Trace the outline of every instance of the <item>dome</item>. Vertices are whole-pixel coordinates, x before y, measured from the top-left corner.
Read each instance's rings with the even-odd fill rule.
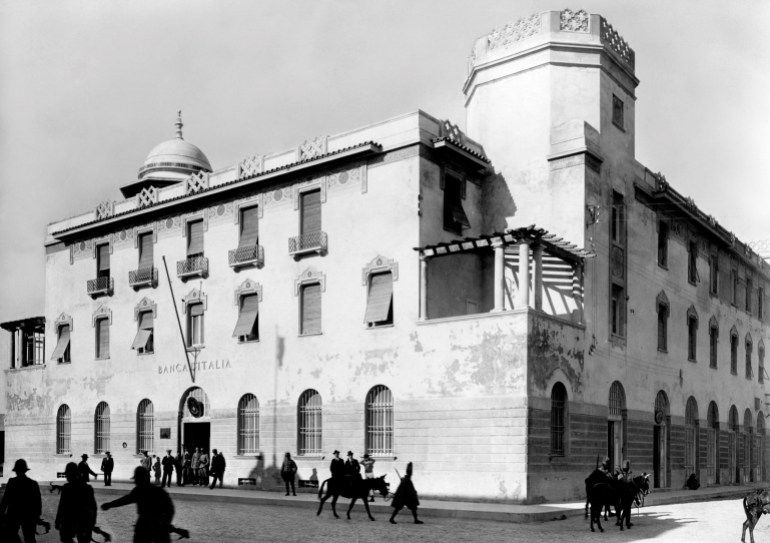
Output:
[[[152,179],[181,180],[191,174],[202,170],[208,172],[212,170],[210,163],[204,153],[196,146],[184,140],[182,136],[182,130],[181,111],[176,123],[176,138],[165,141],[154,147],[148,155],[143,165],[138,171],[138,180]]]

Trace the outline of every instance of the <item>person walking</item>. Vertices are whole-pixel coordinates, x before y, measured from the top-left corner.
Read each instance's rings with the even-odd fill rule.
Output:
[[[38,483],[25,475],[29,470],[25,459],[17,459],[12,470],[16,473],[16,477],[8,480],[4,493],[0,502],[0,517],[4,517],[6,526],[6,534],[18,542],[18,532],[21,528],[25,543],[36,543],[36,526],[42,512],[42,502]]]
[[[151,473],[152,469],[152,460],[149,455],[148,451],[144,450],[146,451],[141,451],[143,452],[143,456],[140,461],[140,465],[145,468],[145,470],[149,473]]]
[[[290,453],[286,451],[281,468],[281,476],[285,483],[286,489],[285,495],[289,497],[289,488],[291,485],[291,491],[293,496],[296,496],[295,485],[295,479],[297,471],[297,465],[291,457]]]
[[[331,460],[330,467],[331,479],[339,479],[344,477],[345,471],[345,463],[339,456],[340,452],[337,450],[333,450],[333,459]]]
[[[200,463],[200,459],[201,451],[200,447],[196,447],[191,459],[191,482],[194,486],[198,484],[198,475]]]
[[[374,468],[375,460],[367,453],[365,453],[361,462],[364,468],[364,477],[367,479],[373,479],[374,477],[373,466]],[[374,501],[374,489],[370,490],[369,501],[372,502]]]
[[[218,453],[216,448],[212,450],[211,471],[211,482],[210,489],[214,489],[216,485],[217,479],[219,479],[219,485],[222,489],[223,482],[223,478],[226,466],[225,458],[222,453]]]
[[[105,452],[106,457],[102,459],[101,468],[99,469],[103,472],[104,486],[111,486],[111,475],[113,471],[114,467],[114,460],[111,456],[110,450]]]
[[[188,449],[184,449],[183,462],[183,477],[182,486],[185,486],[187,484],[191,484],[192,480],[191,455]]]
[[[345,474],[361,480],[360,469],[360,464],[357,459],[354,458],[354,454],[352,451],[348,451],[347,455],[347,459],[345,463]]]
[[[162,488],[151,485],[150,474],[143,466],[137,466],[134,472],[134,478],[135,486],[129,494],[110,502],[105,503],[100,507],[104,511],[133,503],[137,504],[138,517],[136,522],[133,542],[138,543],[170,543],[170,532],[175,530],[171,523],[175,512],[173,504],[168,494]]]
[[[97,478],[97,473],[93,472],[87,462],[88,458],[88,454],[83,454],[81,457],[81,462],[75,467],[77,467],[80,478],[87,483],[90,479],[91,475]]]
[[[97,509],[93,488],[80,475],[80,469],[73,461],[65,466],[65,476],[67,481],[61,489],[61,495],[55,520],[55,527],[60,533],[60,542],[65,543],[91,543],[94,527],[96,523]]]
[[[209,478],[209,457],[205,449],[201,449],[201,455],[199,461],[198,479],[201,486],[208,486]]]
[[[171,487],[171,481],[175,463],[174,457],[171,455],[172,449],[167,449],[167,455],[163,457],[162,462],[161,461],[163,476],[162,474],[161,488],[164,488],[166,486]]]
[[[160,459],[157,455],[153,455],[153,464],[152,468],[153,468],[154,479],[155,485],[161,485],[161,466]]]
[[[176,486],[182,486],[182,480],[184,465],[184,458],[180,452],[181,451],[177,451],[177,453],[174,459],[174,466],[176,474]]]
[[[406,507],[411,510],[415,524],[424,524],[417,518],[417,509],[419,505],[419,501],[417,493],[412,481],[413,465],[409,462],[406,468],[406,475],[402,477],[391,504],[394,509],[389,522],[396,525],[395,517],[402,508]]]

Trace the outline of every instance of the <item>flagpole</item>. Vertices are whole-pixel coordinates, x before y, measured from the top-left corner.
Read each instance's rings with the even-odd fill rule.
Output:
[[[178,324],[181,341],[182,341],[188,368],[192,382],[195,383],[195,373],[189,359],[189,352],[186,345],[183,332],[180,318],[176,304],[175,298],[165,257],[163,254],[162,258],[172,299],[172,304],[174,308]]]

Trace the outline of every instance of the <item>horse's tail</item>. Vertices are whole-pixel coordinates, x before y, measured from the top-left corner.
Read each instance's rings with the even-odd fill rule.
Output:
[[[323,481],[319,486],[318,498],[321,499],[323,495],[323,493],[325,486],[329,480],[330,479],[327,479]]]

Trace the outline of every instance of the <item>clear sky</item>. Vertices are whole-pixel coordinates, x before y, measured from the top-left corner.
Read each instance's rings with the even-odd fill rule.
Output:
[[[530,0],[246,1],[140,0],[31,2],[0,0],[0,322],[44,314],[44,237],[46,224],[91,210],[102,200],[120,200],[119,186],[133,180],[152,146],[173,136],[176,110],[183,110],[185,138],[203,149],[215,170],[232,164],[250,154],[285,150],[315,136],[338,133],[419,108],[465,127],[462,88],[472,42],[492,29],[540,10],[583,9],[604,15],[636,52],[637,96],[637,159],[654,171],[662,171],[672,185],[744,241],[770,239],[770,46],[766,36],[770,25],[770,2],[755,0],[652,0],[631,2],[586,0],[574,5]]]

